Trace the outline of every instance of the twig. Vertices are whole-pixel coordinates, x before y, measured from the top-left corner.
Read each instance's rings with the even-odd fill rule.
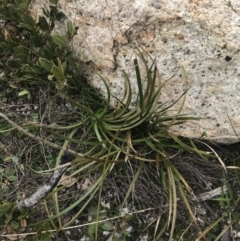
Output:
[[[19,201],[17,205],[18,209],[31,208],[34,206],[47,196],[57,185],[62,176],[66,171],[68,169],[69,165],[63,165],[61,168],[55,169],[51,176],[50,176],[44,184],[40,187],[29,197]],[[61,158],[61,162],[65,163],[63,162],[71,163],[73,156],[71,156],[66,154]]]
[[[217,196],[219,196],[223,194],[226,194],[228,192],[227,187],[225,184],[223,187],[219,187],[207,192],[205,192],[201,194],[196,198],[197,197],[192,198],[192,200],[203,201],[209,200]]]
[[[123,216],[118,216],[116,217],[108,218],[103,220],[99,220],[97,221],[84,224],[82,224],[74,226],[66,227],[62,228],[62,230],[69,230],[78,228],[86,226],[89,226],[93,224],[107,222],[105,221],[109,221],[121,218]],[[14,237],[18,237],[18,238],[27,236],[28,235],[35,235],[38,233],[36,232],[27,233],[11,234],[0,235],[0,237],[8,237],[6,238]],[[137,211],[128,213],[128,215],[131,215],[139,213],[142,213],[156,209],[154,208],[148,208],[146,209]],[[52,232],[56,232],[60,230],[51,229],[53,230],[43,231],[41,231],[41,233]]]

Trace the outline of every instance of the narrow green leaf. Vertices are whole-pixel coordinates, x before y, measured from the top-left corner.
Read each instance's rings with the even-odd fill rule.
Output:
[[[61,68],[55,65],[53,65],[51,71],[56,79],[60,81],[60,82],[64,82],[65,80],[65,78],[64,73],[63,73]]]
[[[46,71],[51,72],[51,71],[53,64],[52,62],[44,58],[39,58],[39,61],[41,65]]]
[[[70,36],[74,35],[75,30],[72,22],[70,21],[68,21],[67,24],[67,28],[68,32],[70,35]]]
[[[67,38],[59,35],[56,35],[52,36],[52,38],[53,42],[59,46],[66,46],[67,44]]]
[[[167,220],[162,227],[159,232],[156,236],[154,240],[162,241],[164,239],[161,238],[163,234],[166,230],[168,225],[168,224]]]
[[[50,17],[49,12],[47,9],[42,8],[43,14],[47,17],[49,18]]]
[[[55,86],[57,90],[61,90],[65,87],[64,86],[63,84],[58,82],[58,84],[57,82]]]
[[[229,198],[220,197],[218,198],[212,198],[211,201],[216,201],[223,202],[227,202],[227,203],[233,199]]]
[[[22,91],[18,93],[18,96],[25,96],[26,95],[29,100],[31,97],[31,96],[29,91],[25,89],[25,90]]]
[[[183,200],[187,208],[192,220],[195,222],[196,222],[195,220],[195,216],[192,210],[191,206],[185,193],[182,187],[182,185],[176,177],[175,179],[177,182],[178,186],[178,190],[179,190]]]
[[[19,162],[19,158],[17,156],[13,156],[12,159],[13,163],[15,163],[15,164]]]
[[[29,29],[27,30],[33,31],[34,29],[34,27],[32,25],[24,23],[19,23],[19,27]]]
[[[169,220],[168,219],[169,223],[168,224],[169,226],[171,222],[171,228],[170,233],[169,240],[173,240],[172,239],[174,233],[177,216],[177,206],[178,208],[177,201],[176,184],[175,185],[174,175],[170,166],[167,166],[168,177],[169,181],[169,191],[170,189],[169,196],[169,216],[168,214]]]
[[[55,48],[55,52],[54,50],[56,56],[59,58],[61,58],[63,55],[63,50],[62,52],[61,47]]]
[[[95,240],[94,239],[94,236],[96,228],[96,224],[91,224],[91,226],[90,224],[87,230],[88,234],[88,235],[91,241]]]
[[[107,214],[105,210],[104,210],[98,213],[98,220],[101,220],[107,217]]]
[[[59,21],[65,18],[66,16],[63,12],[59,12],[58,14],[57,12],[56,19],[58,21]]]
[[[20,55],[24,54],[22,53],[24,52],[22,47],[20,46],[16,47],[13,48],[15,54],[20,56]]]
[[[3,190],[5,194],[9,194],[11,190],[10,190],[9,186],[5,186],[3,189]]]
[[[0,205],[0,211],[1,215],[3,213],[8,213],[9,211],[9,207],[5,205]]]
[[[225,215],[222,215],[221,217],[216,220],[206,227],[204,231],[203,230],[197,238],[196,241],[199,241],[203,239],[201,238],[204,238],[207,233],[212,229],[217,227],[217,224],[222,221],[225,217]]]
[[[87,211],[88,209],[88,214],[93,217],[96,216],[97,212],[98,208],[97,210],[97,205],[92,203],[88,206]]]
[[[64,73],[66,69],[66,61],[62,63],[60,59],[58,57],[57,59],[58,67],[61,68],[62,72]]]
[[[45,17],[41,16],[40,18],[39,16],[39,20],[37,24],[39,27],[40,25],[41,30],[45,31],[49,30],[50,27],[48,22]]]
[[[38,119],[39,116],[38,113],[35,112],[31,114],[31,116],[34,120]]]
[[[49,0],[50,3],[54,5],[57,5],[58,1],[59,0]]]
[[[46,232],[47,233],[42,233],[41,236],[41,240],[44,241],[51,241],[52,240],[50,236],[51,236],[50,233]]]
[[[14,89],[17,89],[19,87],[15,86],[17,85],[11,84],[9,86]]]
[[[138,89],[139,89],[140,107],[141,108],[143,104],[143,97],[142,82],[140,72],[140,71],[137,59],[134,59],[135,70],[137,79]]]
[[[4,157],[4,162],[11,162],[12,160],[13,159],[9,156],[5,158]]]
[[[14,229],[18,229],[19,227],[19,226],[18,222],[17,222],[13,220],[10,222],[11,227]]]
[[[66,66],[66,61],[62,63],[61,66],[58,67],[61,67],[63,74],[66,70],[66,68],[67,64]]]
[[[26,3],[22,3],[18,4],[18,7],[26,11],[27,9],[28,11],[28,4]]]
[[[7,180],[11,181],[15,181],[19,179],[15,176],[9,176],[8,175]]]
[[[106,231],[110,231],[113,230],[114,226],[111,222],[108,221],[106,222],[102,225],[101,226],[102,229]]]
[[[19,26],[25,27],[30,30],[34,30],[36,26],[36,23],[30,15],[28,15],[28,13],[22,9],[20,8],[18,8],[17,11],[18,16],[21,18],[21,23],[20,21]]]

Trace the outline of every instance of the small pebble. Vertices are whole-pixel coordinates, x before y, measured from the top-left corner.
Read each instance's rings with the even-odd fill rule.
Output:
[[[70,108],[72,107],[71,102],[70,104],[69,102],[65,104],[65,107]]]

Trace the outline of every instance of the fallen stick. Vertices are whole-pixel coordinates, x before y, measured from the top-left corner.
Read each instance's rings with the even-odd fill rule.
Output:
[[[44,185],[37,189],[37,191],[35,192],[29,197],[19,201],[17,204],[17,209],[31,208],[34,206],[47,196],[57,185],[62,176],[66,171],[71,164],[70,162],[74,159],[74,156],[67,153],[63,155],[61,159],[61,164],[65,164],[54,170],[52,174],[47,180]]]
[[[222,186],[224,187],[219,187],[207,192],[205,192],[196,197],[192,198],[195,200],[197,199],[197,201],[204,201],[209,200],[217,196],[221,196],[222,194],[226,194],[228,190],[227,189],[226,185]]]

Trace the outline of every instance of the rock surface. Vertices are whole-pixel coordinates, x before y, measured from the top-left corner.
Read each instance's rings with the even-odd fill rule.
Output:
[[[81,58],[94,64],[97,70],[103,77],[107,78],[113,93],[120,99],[124,90],[124,80],[121,72],[123,68],[130,76],[133,92],[137,94],[137,88],[133,65],[133,60],[136,56],[134,46],[135,45],[143,49],[155,59],[162,78],[158,84],[165,83],[170,77],[174,76],[164,87],[160,101],[170,103],[178,98],[186,88],[190,86],[182,112],[182,114],[204,118],[198,121],[191,121],[174,127],[173,131],[180,135],[196,138],[200,138],[204,132],[209,139],[221,143],[232,143],[239,140],[236,133],[240,136],[240,68],[239,64],[240,60],[240,0],[171,0],[93,0],[89,1],[81,0],[59,0],[59,6],[69,19],[73,21],[79,28],[78,34],[75,38],[74,47]],[[31,12],[37,17],[47,0],[33,0]],[[98,88],[104,90],[104,86],[97,75],[91,74],[90,81]],[[172,114],[177,111],[180,103],[172,108]],[[64,24],[59,28],[64,29],[66,25]]]

